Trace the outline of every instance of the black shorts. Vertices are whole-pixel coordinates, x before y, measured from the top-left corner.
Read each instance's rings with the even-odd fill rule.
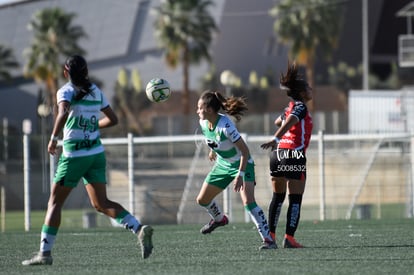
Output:
[[[304,150],[279,149],[272,151],[270,158],[270,175],[273,177],[284,177],[288,179],[306,180],[306,156]]]

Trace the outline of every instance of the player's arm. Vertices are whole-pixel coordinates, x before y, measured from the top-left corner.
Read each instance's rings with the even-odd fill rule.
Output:
[[[276,132],[274,135],[276,137],[280,139],[289,129],[297,123],[299,122],[299,118],[297,116],[290,114],[287,118],[284,124],[280,126],[280,127]]]
[[[274,123],[277,127],[281,127],[283,123],[286,119],[286,112],[288,109],[289,108],[285,108],[284,113],[283,113],[278,117],[277,118]]]
[[[235,143],[236,147],[240,150],[241,154],[239,169],[239,173],[236,177],[233,183],[234,185],[233,187],[234,191],[238,192],[243,189],[244,175],[250,154],[248,147],[243,138],[239,138]]]
[[[286,117],[285,123],[281,124],[280,128],[275,132],[274,137],[271,141],[265,143],[260,146],[262,149],[275,148],[277,145],[279,139],[293,126],[297,123],[299,122],[299,118],[295,115],[290,114],[287,118]]]
[[[274,124],[279,127],[281,127],[281,126],[283,122],[283,120],[282,116],[280,116],[275,120]]]
[[[60,134],[65,124],[69,114],[70,103],[67,101],[60,101],[58,104],[58,112],[55,121],[50,140],[48,146],[48,152],[53,155],[56,153],[56,148],[59,134]]]
[[[107,128],[115,125],[118,123],[118,119],[117,116],[111,107],[108,104],[108,106],[104,108],[101,110],[104,114],[104,118],[103,116],[99,121],[99,128]]]

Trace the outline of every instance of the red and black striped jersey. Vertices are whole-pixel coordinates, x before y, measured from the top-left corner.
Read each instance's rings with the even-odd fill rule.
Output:
[[[284,149],[301,150],[301,149],[306,150],[309,144],[311,136],[313,125],[312,118],[306,106],[303,102],[299,101],[291,101],[286,109],[284,113],[281,117],[284,124],[286,119],[290,114],[298,118],[299,122],[294,125],[284,134],[279,143],[278,148]]]

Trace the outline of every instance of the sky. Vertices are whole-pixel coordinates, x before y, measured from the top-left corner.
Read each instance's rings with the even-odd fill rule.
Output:
[[[0,5],[10,3],[16,2],[20,2],[22,0],[0,0]]]

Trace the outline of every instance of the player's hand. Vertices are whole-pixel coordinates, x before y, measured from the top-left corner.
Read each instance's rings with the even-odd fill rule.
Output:
[[[50,139],[48,146],[48,153],[52,155],[55,155],[56,153],[57,141],[51,140]]]
[[[262,149],[266,149],[271,148],[273,151],[277,146],[277,144],[275,140],[274,139],[266,143],[260,145],[260,146]]]
[[[238,175],[234,180],[233,183],[233,189],[235,192],[239,192],[243,190],[244,186],[244,182],[243,177]]]
[[[209,155],[210,156],[208,156],[210,161],[215,161],[216,159],[216,153],[214,151],[210,150]]]

